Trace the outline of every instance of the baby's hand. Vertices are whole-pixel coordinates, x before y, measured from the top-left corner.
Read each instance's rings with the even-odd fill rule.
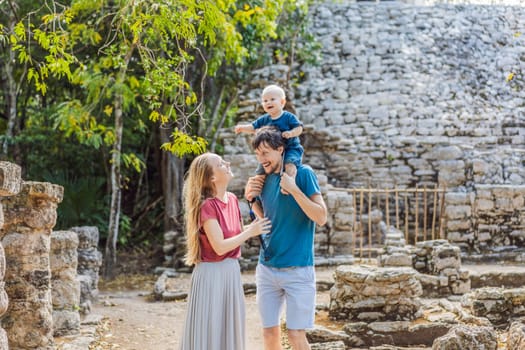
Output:
[[[291,133],[289,131],[286,131],[282,132],[282,137],[286,139],[290,138],[291,137]]]
[[[240,125],[236,125],[234,129],[235,133],[238,134],[241,132],[242,132],[242,126]]]

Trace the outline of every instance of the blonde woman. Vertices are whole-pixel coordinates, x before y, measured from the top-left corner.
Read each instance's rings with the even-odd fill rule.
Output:
[[[268,218],[258,219],[243,228],[237,196],[227,191],[227,187],[233,176],[229,163],[216,154],[206,153],[197,157],[192,163],[187,174],[184,189],[187,241],[186,265],[196,265],[192,274],[187,313],[181,349],[186,350],[245,350],[245,314],[244,297],[238,260],[240,256],[240,245],[249,238],[268,233],[271,227]]]

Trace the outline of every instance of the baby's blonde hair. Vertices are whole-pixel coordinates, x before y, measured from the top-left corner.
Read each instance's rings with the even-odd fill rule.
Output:
[[[214,186],[211,180],[213,175],[213,168],[210,161],[213,155],[212,153],[204,153],[193,160],[187,173],[183,190],[185,214],[186,232],[186,241],[187,251],[185,257],[185,263],[190,266],[201,261],[201,252],[199,240],[200,218],[200,209],[205,199],[213,197],[215,192]]]
[[[283,100],[284,98],[285,100],[286,96],[285,91],[280,86],[272,84],[273,85],[269,85],[266,87],[264,89],[261,96],[263,96],[271,92],[277,92]]]

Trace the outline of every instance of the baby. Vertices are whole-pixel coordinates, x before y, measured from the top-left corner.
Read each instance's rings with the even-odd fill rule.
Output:
[[[258,118],[250,124],[239,124],[235,126],[235,133],[255,133],[255,130],[264,126],[272,126],[276,127],[280,130],[285,141],[284,162],[284,171],[291,177],[295,179],[297,167],[301,162],[304,150],[300,143],[299,136],[303,130],[303,125],[294,114],[283,110],[286,103],[286,98],[284,90],[280,87],[276,85],[269,85],[263,90],[261,100],[263,108],[266,113]],[[259,164],[256,171],[257,175],[265,177],[264,168]],[[253,196],[247,194],[248,199]]]

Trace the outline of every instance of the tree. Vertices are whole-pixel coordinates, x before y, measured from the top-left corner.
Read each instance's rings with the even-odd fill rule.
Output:
[[[205,48],[213,48],[214,56],[208,59],[200,55],[204,64],[201,79],[216,72],[216,67],[223,62],[241,63],[247,52],[242,45],[242,37],[237,29],[237,25],[245,25],[256,19],[261,23],[261,35],[274,32],[272,22],[277,14],[279,2],[267,1],[270,12],[257,7],[257,12],[245,4],[240,10],[234,1],[148,1],[125,1],[110,3],[104,1],[78,0],[62,13],[68,24],[67,33],[74,51],[92,42],[98,45],[98,58],[82,59],[82,65],[73,73],[74,81],[84,86],[89,93],[83,101],[69,102],[60,117],[60,125],[63,130],[71,130],[71,119],[79,115],[90,120],[89,127],[78,131],[81,139],[85,137],[86,142],[97,135],[92,130],[100,130],[105,133],[104,140],[109,140],[112,146],[111,173],[111,200],[108,239],[106,245],[105,273],[109,278],[113,275],[116,255],[122,184],[120,173],[122,134],[125,121],[130,119],[131,114],[144,110],[149,111],[149,118],[171,131],[171,140],[164,143],[164,148],[176,156],[183,157],[187,154],[202,153],[206,148],[206,141],[190,129],[193,120],[202,119],[204,94],[197,95],[186,77],[191,63]],[[169,174],[177,182],[172,186],[168,186],[170,180],[166,179],[166,189],[180,190],[182,163],[168,155],[164,170],[173,169]],[[113,116],[114,128],[99,124],[104,121],[91,113],[97,109]],[[139,171],[142,164],[134,157],[133,163]],[[112,99],[111,107],[102,104]],[[90,18],[94,18],[93,23],[85,22]],[[194,86],[202,85],[193,81]],[[79,105],[82,113],[77,113]],[[167,209],[171,203],[167,202]]]
[[[122,173],[130,170],[143,171],[145,164],[140,155],[123,151],[123,144],[130,133],[148,133],[146,123],[151,120],[159,125],[159,136],[164,150],[162,166],[165,208],[165,230],[180,226],[180,196],[186,155],[202,153],[206,148],[210,138],[212,149],[216,143],[216,132],[228,119],[230,107],[234,105],[239,81],[246,77],[244,70],[255,67],[261,45],[276,36],[277,21],[282,10],[283,1],[259,0],[240,1],[188,0],[169,0],[160,2],[151,0],[75,0],[67,7],[50,0],[38,6],[39,22],[29,21],[37,12],[28,0],[29,11],[15,19],[13,29],[2,37],[10,39],[7,45],[36,92],[46,97],[49,85],[66,77],[71,85],[58,96],[54,96],[54,111],[51,117],[52,125],[67,137],[75,137],[77,142],[97,150],[107,148],[109,164],[107,175],[111,197],[104,273],[109,277],[113,276],[116,259],[116,247],[121,219],[122,191],[127,181]]]

